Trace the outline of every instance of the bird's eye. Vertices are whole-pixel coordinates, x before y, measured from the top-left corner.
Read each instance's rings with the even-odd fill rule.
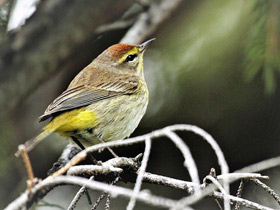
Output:
[[[125,61],[127,62],[131,62],[136,58],[137,54],[131,54],[127,56]]]

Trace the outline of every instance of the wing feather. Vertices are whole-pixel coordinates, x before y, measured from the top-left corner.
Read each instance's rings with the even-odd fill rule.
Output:
[[[48,107],[43,115],[39,118],[41,122],[56,115],[66,111],[85,106],[95,103],[99,101],[107,99],[121,95],[130,94],[134,92],[137,88],[138,84],[138,79],[132,79],[127,82],[119,81],[112,82],[108,83],[104,83],[94,86],[84,85],[70,88],[65,91],[52,102]]]

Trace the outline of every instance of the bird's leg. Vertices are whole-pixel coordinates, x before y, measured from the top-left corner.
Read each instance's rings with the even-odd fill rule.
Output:
[[[72,139],[83,151],[85,148],[77,138],[73,136],[71,136]],[[92,160],[95,165],[99,164],[98,163],[98,161],[92,156],[93,155],[89,153],[88,155],[91,160]]]
[[[115,158],[119,157],[110,147],[106,147],[108,150],[114,157]],[[106,142],[102,139],[101,135],[97,135],[99,136],[95,136],[103,143],[104,143]]]

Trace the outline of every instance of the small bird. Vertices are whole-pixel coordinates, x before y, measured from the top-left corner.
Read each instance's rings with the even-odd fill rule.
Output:
[[[35,145],[50,134],[55,132],[74,141],[81,149],[105,141],[120,140],[130,136],[133,131],[135,130],[146,111],[149,98],[148,90],[143,71],[143,55],[147,47],[154,39],[151,39],[139,45],[125,44],[117,44],[110,47],[103,52],[79,73],[72,81],[66,90],[51,103],[39,119],[43,121],[51,118],[51,121],[43,128],[41,133],[36,137],[28,141],[24,144],[26,151],[30,151]],[[19,156],[19,150],[16,155]]]

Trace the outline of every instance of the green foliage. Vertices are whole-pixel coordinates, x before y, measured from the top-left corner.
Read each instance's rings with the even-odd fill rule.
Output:
[[[255,0],[251,12],[252,23],[248,30],[248,34],[245,42],[246,46],[245,57],[245,71],[244,75],[246,80],[250,81],[255,78],[258,73],[261,73],[263,77],[265,85],[265,92],[269,94],[274,93],[276,86],[276,74],[280,69],[280,64],[279,60],[280,52],[279,48],[280,42],[279,30],[280,14],[280,1],[276,0],[269,0],[265,1],[261,0]]]

